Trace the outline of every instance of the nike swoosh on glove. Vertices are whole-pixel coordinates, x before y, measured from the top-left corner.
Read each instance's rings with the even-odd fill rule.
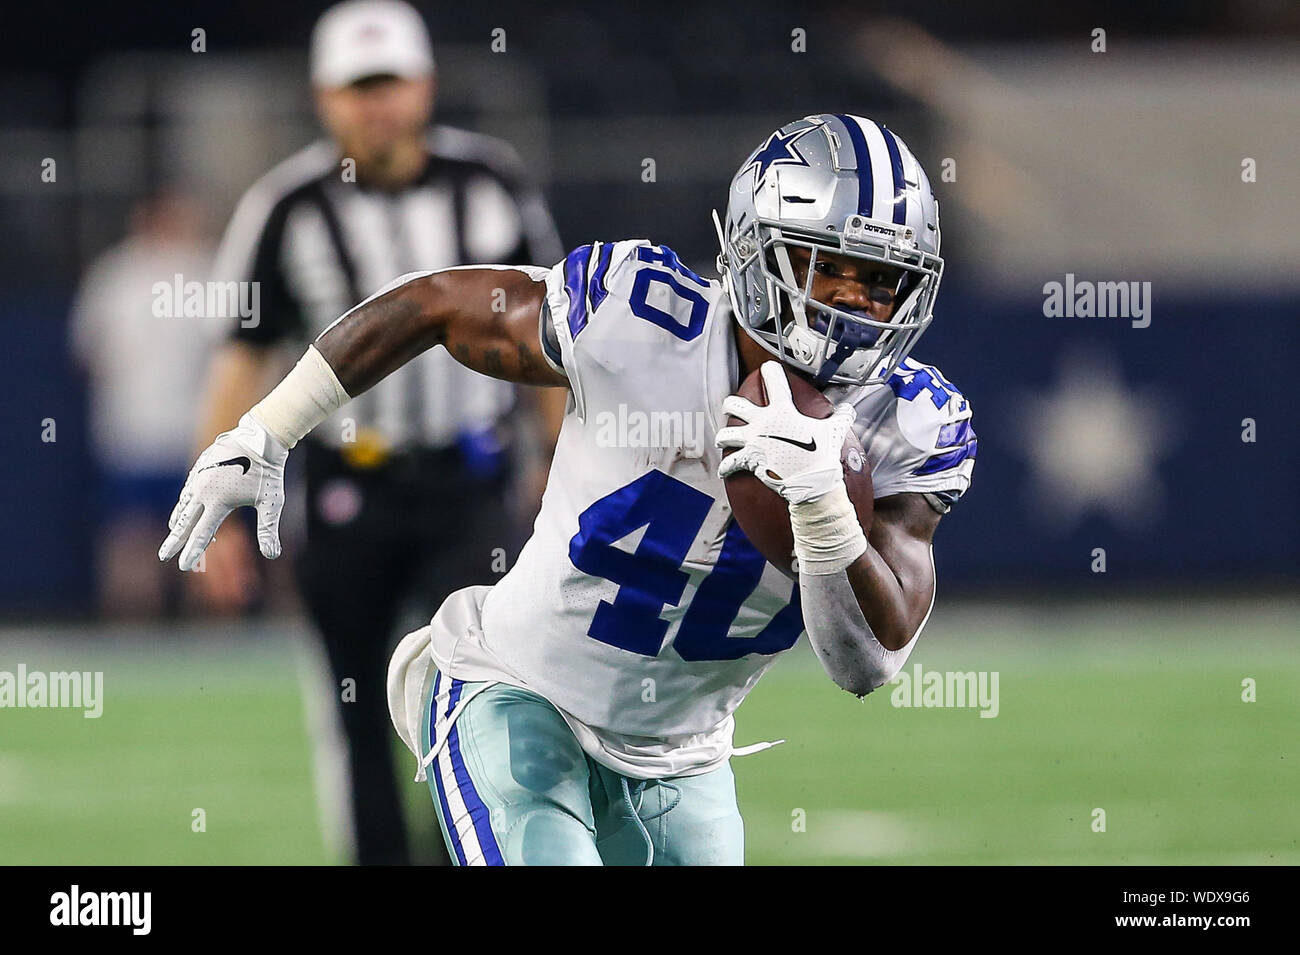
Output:
[[[280,555],[279,525],[284,499],[284,466],[289,451],[254,418],[245,413],[236,428],[222,434],[199,456],[188,477],[169,519],[170,532],[158,551],[159,561],[166,561],[180,552],[179,566],[182,571],[192,570],[213,538],[219,525],[238,506],[254,506],[257,511],[257,535],[260,552],[272,560]]]
[[[788,381],[780,363],[767,360],[760,369],[768,399],[767,406],[759,406],[738,395],[727,396],[722,405],[724,412],[744,420],[746,424],[721,428],[714,439],[717,447],[738,449],[723,459],[718,472],[721,479],[743,470],[751,471],[766,485],[792,505],[815,500],[844,483],[840,451],[856,416],[853,406],[840,404],[830,417],[822,419],[805,416],[794,404]]]

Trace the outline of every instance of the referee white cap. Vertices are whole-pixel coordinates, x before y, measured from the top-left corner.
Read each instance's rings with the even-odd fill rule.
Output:
[[[311,80],[314,85],[325,87],[343,87],[365,77],[390,74],[406,78],[426,76],[434,70],[434,58],[426,25],[418,11],[401,0],[347,0],[328,9],[315,24],[311,44]]]

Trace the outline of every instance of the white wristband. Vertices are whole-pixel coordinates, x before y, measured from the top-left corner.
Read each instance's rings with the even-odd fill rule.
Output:
[[[292,448],[304,436],[350,399],[331,367],[313,344],[286,377],[264,398],[248,411],[269,433],[287,447]]]
[[[794,548],[801,574],[820,575],[839,573],[854,562],[867,549],[867,542],[846,489],[842,482],[830,491],[813,500],[789,505],[794,541]]]

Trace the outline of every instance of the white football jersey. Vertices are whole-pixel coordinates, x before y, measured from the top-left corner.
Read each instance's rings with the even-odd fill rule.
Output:
[[[732,755],[732,713],[779,654],[793,647],[803,631],[798,584],[762,558],[731,518],[713,438],[724,419],[720,402],[738,388],[738,358],[729,303],[721,285],[690,272],[670,249],[640,239],[580,247],[547,274],[547,354],[569,379],[572,395],[534,531],[513,568],[494,586],[455,594],[439,614],[478,625],[432,626],[432,657],[450,676],[465,680],[495,679],[527,687],[557,706],[591,757],[628,775],[646,778],[705,772]],[[941,510],[968,487],[976,448],[969,403],[937,370],[909,361],[887,386],[829,388],[828,398],[852,402],[878,497],[908,491],[926,492]]]

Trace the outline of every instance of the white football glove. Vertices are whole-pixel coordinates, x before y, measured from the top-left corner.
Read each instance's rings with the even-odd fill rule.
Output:
[[[257,511],[257,539],[262,556],[272,559],[280,556],[279,523],[284,500],[284,466],[289,451],[254,418],[246,412],[235,429],[219,435],[199,457],[190,472],[169,521],[170,532],[158,551],[159,560],[166,561],[181,551],[179,566],[182,571],[192,570],[213,538],[219,525],[237,506],[254,506]]]
[[[717,447],[738,449],[723,459],[718,472],[721,479],[742,470],[752,471],[766,485],[793,505],[815,500],[843,485],[841,454],[844,441],[857,415],[850,404],[839,404],[830,417],[823,419],[808,417],[796,408],[784,371],[777,361],[765,361],[760,369],[768,400],[767,406],[759,406],[738,395],[727,396],[722,405],[724,412],[742,419],[746,424],[721,428],[714,439]]]

